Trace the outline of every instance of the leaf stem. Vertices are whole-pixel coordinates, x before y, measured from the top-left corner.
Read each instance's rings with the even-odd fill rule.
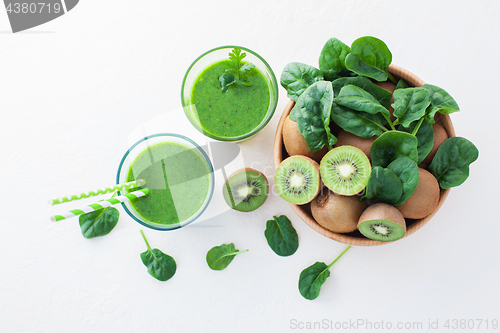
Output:
[[[388,78],[395,84],[397,84],[397,82],[395,78],[389,73],[386,74],[388,74]]]
[[[328,269],[343,256],[351,247],[350,244],[334,261],[326,268]]]
[[[148,248],[148,250],[152,251],[151,250],[151,248],[146,238],[142,229],[140,231],[145,242]]]
[[[396,128],[394,126],[393,122],[391,121],[389,116],[388,116],[384,113],[382,113],[383,116],[386,120],[390,126],[392,130],[396,130]]]
[[[422,117],[417,124],[412,133],[412,135],[416,136],[416,134],[421,126],[421,125],[423,122],[425,118],[426,117]]]

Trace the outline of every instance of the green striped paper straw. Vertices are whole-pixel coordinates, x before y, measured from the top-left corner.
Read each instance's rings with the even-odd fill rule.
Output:
[[[145,185],[146,181],[142,179],[139,179],[134,181],[124,183],[99,189],[92,191],[84,192],[63,197],[56,198],[49,200],[49,205],[54,205],[90,197],[122,190],[126,189],[130,189],[136,187],[141,187]]]
[[[51,217],[51,221],[55,222],[58,221],[73,217],[105,208],[115,204],[145,196],[149,193],[150,189],[142,189],[137,191],[136,191],[112,198],[105,200],[101,201],[97,203],[86,206],[81,209],[75,209],[60,215],[55,215]]]

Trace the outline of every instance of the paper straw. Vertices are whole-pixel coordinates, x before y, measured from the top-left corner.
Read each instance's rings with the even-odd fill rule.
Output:
[[[130,189],[136,187],[141,187],[145,185],[147,181],[140,179],[137,180],[112,186],[99,189],[92,191],[75,194],[63,197],[56,198],[49,200],[49,205],[54,205],[90,197],[122,190],[125,189]]]
[[[51,217],[51,221],[55,222],[58,221],[73,217],[105,208],[115,204],[145,196],[149,193],[150,189],[142,189],[137,191],[136,191],[112,198],[105,200],[101,201],[97,203],[86,206],[81,209],[75,209],[60,215],[55,215]]]

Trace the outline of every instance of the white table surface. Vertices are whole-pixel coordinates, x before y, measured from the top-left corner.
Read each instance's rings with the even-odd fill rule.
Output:
[[[6,13],[0,8],[0,175],[3,186],[0,198],[0,332],[279,332],[308,331],[309,324],[321,331],[335,331],[335,325],[344,325],[344,331],[369,332],[369,322],[381,331],[432,332],[428,324],[438,321],[439,331],[492,332],[492,320],[500,320],[499,220],[498,215],[498,151],[500,52],[499,1],[255,1],[149,1],[143,2],[83,0],[71,12],[51,22],[22,33],[11,34]],[[122,210],[119,223],[109,235],[89,240],[82,237],[77,218],[53,224],[48,217],[79,205],[48,206],[47,199],[113,184],[119,162],[130,145],[146,131],[177,129],[187,136],[197,136],[192,127],[180,125],[183,121],[179,91],[185,70],[197,56],[211,48],[229,44],[242,45],[258,52],[268,61],[278,78],[287,62],[297,61],[316,66],[319,53],[326,40],[334,36],[349,45],[356,38],[371,34],[385,41],[393,53],[393,63],[408,69],[426,81],[444,88],[457,100],[462,112],[451,115],[457,134],[474,142],[481,154],[471,168],[471,177],[462,185],[453,189],[438,214],[416,234],[391,244],[375,247],[354,247],[335,265],[318,298],[310,302],[299,295],[297,284],[300,271],[317,261],[330,262],[347,246],[320,235],[302,222],[279,196],[272,194],[259,210],[247,214],[221,209],[211,218],[177,231],[161,232],[143,228],[151,244],[176,258],[178,267],[174,278],[164,283],[151,278],[138,256],[146,248],[139,231],[141,227]],[[240,145],[245,164],[264,171],[273,187],[273,139],[279,117],[288,100],[284,89],[280,87],[279,105],[273,119],[261,133]],[[280,258],[271,251],[264,237],[265,221],[278,214],[287,214],[299,234],[300,249],[291,257]],[[238,255],[224,271],[213,271],[206,265],[205,254],[211,247],[230,242],[250,252]],[[474,330],[460,329],[460,320],[474,323]],[[413,323],[422,323],[422,329],[409,329]],[[453,330],[453,319],[458,320],[458,329]]]

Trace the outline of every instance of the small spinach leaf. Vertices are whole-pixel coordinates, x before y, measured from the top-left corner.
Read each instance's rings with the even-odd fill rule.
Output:
[[[223,73],[219,78],[220,84],[221,82],[222,91],[223,93],[227,92],[230,86],[236,82],[233,74]]]
[[[433,85],[425,84],[421,87],[429,91],[431,103],[426,112],[426,120],[433,125],[434,121],[434,117],[436,112],[443,114],[448,114],[459,111],[459,107],[455,100],[443,89]]]
[[[289,115],[290,119],[297,122],[299,131],[304,137],[308,147],[311,152],[315,152],[320,150],[326,145],[330,147],[338,141],[333,134],[331,134],[329,126],[333,99],[333,91],[331,82],[327,81],[319,81],[314,83],[304,91],[298,99],[296,104]]]
[[[388,131],[379,136],[372,144],[370,152],[372,165],[386,167],[393,161],[402,156],[407,156],[416,162],[418,161],[418,152],[417,148],[418,144],[417,138],[413,135],[408,133],[397,131]]]
[[[140,255],[141,259],[143,263],[147,268],[149,274],[155,278],[161,281],[167,281],[175,274],[176,270],[176,263],[174,259],[170,256],[157,249],[151,249],[151,248],[142,230],[141,229],[141,233],[147,246],[147,250]]]
[[[389,117],[390,113],[387,109],[378,102],[378,100],[369,93],[363,89],[354,85],[345,85],[340,91],[336,99],[336,103],[354,110],[366,112],[372,114],[380,113],[385,114]]]
[[[426,112],[426,108],[430,105],[430,94],[425,88],[407,88],[405,89],[401,89],[395,90],[393,95],[394,99],[392,106],[394,109],[393,115],[397,118],[393,125],[401,124],[403,127],[408,128],[413,121],[418,120],[424,116]]]
[[[319,67],[326,81],[327,80],[332,81],[339,77],[344,76],[348,76],[349,72],[345,66],[345,60],[346,56],[350,53],[350,48],[346,45],[336,38],[332,38],[327,41],[322,50],[320,54],[319,61]]]
[[[400,89],[408,88],[410,86],[402,79],[400,79],[397,83],[395,89],[395,90]]]
[[[466,139],[461,137],[451,137],[444,141],[439,147],[429,167],[429,171],[435,176],[439,183],[441,188],[445,189],[461,185],[469,176],[469,166],[478,158],[479,152],[473,143]]]
[[[364,112],[356,111],[339,105],[335,102],[333,102],[331,113],[331,119],[344,130],[360,137],[365,138],[370,138],[374,136],[379,136],[387,130],[384,126],[388,123],[380,113],[376,114],[371,114]]]
[[[418,184],[419,178],[419,169],[417,163],[413,160],[406,156],[403,156],[398,158],[392,162],[387,166],[387,169],[391,170],[400,180],[402,184],[402,194],[397,202],[394,203],[394,205],[401,205],[412,195],[416,188]]]
[[[280,256],[289,256],[295,253],[299,246],[298,235],[291,222],[284,214],[278,217],[274,216],[272,220],[268,220],[266,225],[265,236],[269,245],[274,252]]]
[[[287,90],[287,95],[291,100],[297,101],[298,97],[310,86],[315,82],[323,80],[323,76],[320,70],[311,66],[301,63],[297,62],[293,62],[286,65],[281,75],[280,82],[283,87]]]
[[[298,288],[301,295],[308,300],[312,300],[318,297],[322,286],[330,275],[330,267],[346,253],[352,246],[348,246],[328,267],[325,263],[321,262],[317,262],[302,271],[299,277]]]
[[[356,39],[351,46],[351,52],[345,59],[347,69],[354,72],[359,75],[372,78],[378,81],[386,81],[388,77],[396,84],[395,80],[388,72],[388,67],[392,61],[392,55],[387,46],[383,41],[374,37],[367,36]]]
[[[400,179],[398,177],[392,170],[380,167],[381,166],[375,166],[371,171],[366,190],[366,194],[361,198],[361,202],[367,199],[371,199],[375,202],[381,201],[393,205],[400,199],[403,193],[403,186]]]
[[[83,236],[88,239],[109,234],[109,233],[116,225],[119,219],[119,212],[116,208],[112,207],[109,207],[81,215],[80,215],[79,219],[79,223],[81,230]]]
[[[418,143],[417,149],[418,155],[418,165],[422,162],[432,149],[434,140],[434,134],[433,129],[431,124],[424,120],[418,130],[416,134],[417,139]],[[412,133],[418,123],[413,121],[407,129],[400,125],[398,128],[399,131],[404,131],[408,133]]]
[[[344,77],[335,80],[331,83],[334,91],[334,96],[337,97],[343,87],[347,85],[354,85],[361,88],[369,93],[378,100],[379,103],[388,109],[391,105],[392,93],[378,86],[371,81],[367,78],[363,77]]]
[[[231,262],[236,255],[240,253],[246,252],[249,250],[241,250],[243,251],[236,250],[234,244],[230,243],[231,244],[223,244],[219,246],[216,246],[209,250],[206,256],[206,260],[209,267],[213,270],[222,270],[226,268]]]

